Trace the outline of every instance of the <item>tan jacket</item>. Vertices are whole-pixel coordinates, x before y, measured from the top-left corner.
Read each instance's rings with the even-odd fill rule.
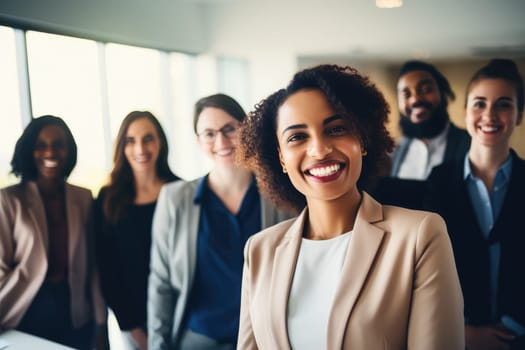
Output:
[[[13,328],[18,325],[44,281],[48,266],[48,234],[45,209],[35,182],[29,182],[24,185],[19,184],[0,190],[0,328]],[[74,327],[79,327],[95,317],[98,323],[105,323],[105,306],[99,290],[95,267],[91,210],[92,204],[92,197],[89,190],[66,183],[66,206],[69,240],[68,282],[70,287],[72,320]]]
[[[436,214],[390,206],[383,206],[363,192],[363,199],[356,220],[343,267],[341,281],[335,295],[327,326],[326,349],[407,349],[444,350],[464,349],[463,301],[451,247],[444,221]],[[287,331],[287,304],[300,245],[306,213],[306,209],[299,217],[271,227],[251,238],[245,246],[245,256],[238,349],[290,349]]]

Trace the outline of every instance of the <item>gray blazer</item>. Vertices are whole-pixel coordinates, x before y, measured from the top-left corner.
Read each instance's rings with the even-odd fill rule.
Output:
[[[191,289],[195,272],[198,230],[201,206],[193,202],[194,196],[201,178],[188,182],[180,181],[164,185],[159,195],[152,225],[152,240],[149,281],[148,286],[148,348],[153,349],[172,349],[176,347],[182,333],[181,325]],[[263,229],[291,217],[290,215],[278,210],[261,196],[261,223]]]

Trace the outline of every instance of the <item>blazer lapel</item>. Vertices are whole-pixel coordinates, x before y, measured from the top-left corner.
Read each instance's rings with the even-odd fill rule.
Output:
[[[372,224],[374,223],[383,220],[382,206],[368,195],[367,193],[363,192],[363,199],[356,220],[344,264],[343,264],[339,286],[336,292],[328,322],[327,341],[327,349],[339,349],[343,348],[343,342],[347,327],[347,322],[358,299],[382,242],[384,235],[384,231]]]
[[[28,207],[28,211],[33,221],[33,227],[35,231],[42,243],[45,250],[45,255],[47,258],[48,250],[48,231],[46,215],[42,199],[39,192],[38,188],[35,182],[28,182],[26,186],[26,195],[25,202]]]
[[[66,216],[68,231],[68,256],[70,269],[74,266],[73,263],[75,261],[75,257],[79,252],[76,251],[77,249],[79,237],[80,233],[78,229],[79,224],[81,221],[79,204],[77,201],[77,197],[74,196],[74,193],[69,185],[65,183],[65,194]]]
[[[270,287],[270,308],[272,323],[272,333],[275,337],[275,344],[277,344],[279,349],[290,349],[290,345],[287,330],[287,308],[288,300],[300,246],[306,213],[305,209],[288,230],[284,236],[282,242],[276,247],[273,265],[272,276]]]

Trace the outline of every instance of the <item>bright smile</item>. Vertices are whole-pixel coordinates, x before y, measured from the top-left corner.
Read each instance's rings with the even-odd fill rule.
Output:
[[[44,159],[43,162],[43,166],[47,168],[56,168],[58,165],[58,161],[54,160],[50,160]]]
[[[332,181],[338,178],[342,172],[345,165],[344,163],[332,163],[330,164],[322,165],[313,167],[308,169],[304,172],[307,175],[320,182],[327,182]]]
[[[478,126],[478,129],[484,133],[491,134],[493,134],[499,132],[501,129],[501,127],[492,125],[480,125],[482,126]]]

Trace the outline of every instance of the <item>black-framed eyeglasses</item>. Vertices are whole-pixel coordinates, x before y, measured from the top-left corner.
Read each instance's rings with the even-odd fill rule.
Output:
[[[210,144],[214,142],[219,132],[225,137],[229,139],[231,139],[235,136],[236,136],[237,131],[237,127],[234,126],[230,124],[226,124],[226,125],[219,129],[218,130],[214,129],[206,129],[200,133],[196,134],[202,142]]]

